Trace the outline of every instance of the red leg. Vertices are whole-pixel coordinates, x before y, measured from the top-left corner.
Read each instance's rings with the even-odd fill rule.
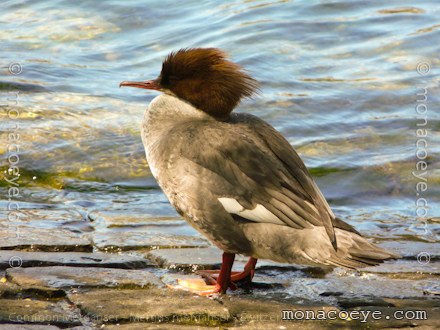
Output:
[[[241,272],[231,272],[231,276],[230,278],[231,282],[234,282],[242,280],[247,279],[251,281],[253,278],[255,273],[255,269],[258,259],[251,257],[246,264],[243,271]],[[220,273],[218,270],[201,270],[203,271],[198,271],[197,274],[199,274],[203,276],[208,278],[215,279],[219,277]]]
[[[207,285],[205,281],[200,279],[178,280],[178,284],[188,290],[192,292],[196,293],[200,295],[208,295],[216,293],[225,293],[228,288],[231,284],[230,280],[231,276],[231,270],[234,262],[235,254],[224,252],[222,258],[222,263],[221,268],[216,280],[212,278],[208,278],[211,282],[215,282],[215,285]]]
[[[228,253],[224,252],[222,258],[222,263],[216,286],[220,287],[218,292],[223,293],[225,293],[228,287],[229,287],[231,275],[231,271],[235,258],[235,254],[231,253]]]
[[[249,279],[251,282],[253,278],[255,273],[255,269],[258,259],[251,257],[250,257],[244,268],[243,272],[235,273],[231,275],[231,281],[234,282],[239,281],[245,279]]]

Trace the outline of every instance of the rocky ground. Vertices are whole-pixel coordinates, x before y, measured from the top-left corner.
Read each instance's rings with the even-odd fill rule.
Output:
[[[194,277],[193,270],[218,268],[221,253],[200,237],[180,235],[158,236],[150,229],[151,235],[114,230],[95,231],[93,227],[117,228],[121,225],[118,216],[96,215],[90,218],[91,230],[71,224],[49,229],[30,224],[20,226],[18,236],[16,227],[10,224],[0,227],[0,329],[181,329],[312,329],[329,328],[348,329],[403,328],[434,329],[440,326],[440,289],[438,278],[440,271],[440,244],[424,242],[384,241],[379,244],[403,255],[403,259],[357,272],[338,269],[322,269],[276,264],[262,261],[258,267],[254,285],[244,285],[236,291],[222,296],[206,298],[170,288],[178,277]],[[240,269],[246,260],[238,256],[235,268]],[[420,251],[429,251],[429,260],[423,255]],[[136,217],[129,222],[136,224]],[[314,320],[305,320],[306,315]]]

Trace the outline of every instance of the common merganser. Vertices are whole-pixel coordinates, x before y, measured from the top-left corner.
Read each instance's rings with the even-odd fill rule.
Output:
[[[154,80],[138,82],[123,81],[120,85],[159,91],[163,93],[152,100],[145,112],[142,125],[142,138],[150,170],[171,203],[182,217],[220,249],[224,251],[221,270],[200,272],[206,278],[178,282],[192,291],[202,295],[225,293],[228,288],[235,288],[234,282],[246,279],[251,280],[254,275],[257,259],[268,259],[276,262],[312,265],[325,265],[352,268],[375,265],[387,259],[400,257],[372,244],[350,225],[336,217],[299,156],[285,138],[269,124],[255,116],[243,113],[231,113],[243,97],[250,97],[258,91],[258,83],[238,65],[230,61],[225,53],[215,48],[189,48],[170,53],[164,60],[160,75]],[[249,260],[242,272],[231,272],[235,254],[250,256]]]

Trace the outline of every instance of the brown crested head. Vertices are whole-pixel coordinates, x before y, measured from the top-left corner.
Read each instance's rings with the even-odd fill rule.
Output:
[[[170,53],[163,62],[161,73],[157,80],[161,88],[170,90],[178,97],[190,103],[201,110],[220,120],[225,120],[237,105],[243,97],[249,97],[258,91],[258,85],[257,81],[244,72],[240,66],[228,60],[226,54],[220,50],[215,48],[189,48]]]

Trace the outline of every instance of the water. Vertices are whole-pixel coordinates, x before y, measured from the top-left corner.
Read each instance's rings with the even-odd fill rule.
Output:
[[[183,47],[217,47],[225,50],[261,82],[262,96],[243,102],[239,109],[260,116],[281,131],[296,148],[311,171],[336,214],[375,240],[439,241],[440,152],[439,75],[440,6],[437,1],[233,1],[222,3],[215,1],[135,1],[3,1],[0,7],[1,68],[0,89],[3,108],[2,121],[1,165],[4,172],[9,168],[8,133],[19,133],[19,195],[11,198],[20,202],[24,221],[33,222],[38,217],[38,227],[54,228],[54,216],[42,210],[55,209],[78,214],[70,217],[61,211],[64,223],[87,220],[90,213],[140,214],[150,221],[161,217],[181,221],[157,186],[148,169],[140,137],[140,123],[144,108],[156,93],[117,88],[120,81],[156,78],[165,54]],[[418,179],[412,174],[417,163],[416,128],[428,128],[428,173]],[[4,215],[9,202],[7,191],[13,184],[2,179],[1,208]],[[429,206],[426,217],[416,218],[417,198],[425,198]],[[417,118],[416,105],[426,106],[426,126],[417,127],[425,118]],[[14,130],[14,121],[7,114],[12,108],[19,112],[19,127]],[[427,190],[416,195],[416,184],[427,179]],[[191,236],[199,236],[194,230],[181,223],[182,233]],[[162,234],[174,234],[177,230],[163,225]],[[118,226],[117,231],[131,231],[134,226]],[[115,230],[104,226],[95,226],[98,232]],[[10,179],[15,175],[5,172]]]

